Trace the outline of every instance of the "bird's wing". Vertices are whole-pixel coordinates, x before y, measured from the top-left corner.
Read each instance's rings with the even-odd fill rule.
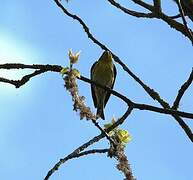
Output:
[[[91,84],[91,91],[94,104],[95,108],[97,107],[97,99],[95,93],[94,86],[95,85]],[[90,75],[92,81],[93,79],[93,71],[95,66],[97,62],[97,61],[92,65],[91,69],[90,73],[91,71]]]
[[[113,63],[113,65],[114,79],[111,87],[109,88],[113,89],[116,77],[117,73],[117,71],[115,66]],[[104,108],[106,105],[108,100],[109,100],[111,93],[107,92],[107,94],[105,98],[104,104]]]

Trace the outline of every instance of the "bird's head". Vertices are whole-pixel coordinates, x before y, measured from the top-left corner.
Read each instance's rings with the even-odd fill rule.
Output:
[[[110,51],[104,51],[100,59],[100,60],[108,62],[112,62],[113,58],[112,59],[112,55]]]

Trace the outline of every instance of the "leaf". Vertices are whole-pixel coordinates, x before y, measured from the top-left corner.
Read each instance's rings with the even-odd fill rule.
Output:
[[[131,137],[127,130],[120,130],[122,129],[118,130],[117,135],[119,139],[122,143],[129,143],[127,142],[131,141],[132,138]]]
[[[69,67],[65,67],[61,69],[63,70],[60,71],[60,75],[61,73],[63,77],[65,73],[66,75],[68,71],[69,73]]]
[[[72,71],[71,71],[74,76],[80,78],[81,76],[80,72],[76,69],[72,69]]]
[[[72,64],[78,63],[76,62],[78,61],[81,51],[77,52],[78,53],[73,53],[71,49],[68,51],[68,53],[71,65]]]

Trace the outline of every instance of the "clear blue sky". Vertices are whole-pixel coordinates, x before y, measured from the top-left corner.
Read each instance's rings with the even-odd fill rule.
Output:
[[[100,133],[91,123],[84,120],[80,121],[76,112],[72,111],[72,105],[71,98],[64,88],[61,76],[55,73],[47,73],[33,79],[20,89],[16,89],[10,85],[0,84],[0,180],[42,180],[50,168],[61,158],[65,156],[81,144]],[[91,31],[100,41],[104,43],[124,61],[133,72],[152,88],[158,91],[163,98],[172,104],[181,85],[187,78],[193,66],[193,49],[190,42],[181,34],[170,28],[163,22],[156,20],[138,19],[126,15],[110,5],[107,1],[71,0],[69,4],[63,3],[68,9],[81,17],[89,26]],[[30,64],[34,63],[68,65],[67,51],[71,48],[75,51],[82,50],[79,62],[76,66],[83,75],[89,77],[89,71],[92,64],[102,53],[101,49],[90,41],[78,23],[67,17],[61,12],[52,0],[33,1],[17,0],[10,1],[2,0],[0,8],[0,63],[13,62]],[[193,158],[192,154],[193,148],[192,144],[183,131],[171,116],[135,110],[122,127],[130,132],[134,140],[127,145],[126,152],[135,176],[139,180],[193,180],[192,166]],[[94,155],[67,162],[52,176],[51,180],[72,179],[85,179],[92,180],[105,179],[118,180],[123,179],[123,175],[115,169],[116,161],[105,157],[105,155]],[[159,106],[159,104],[153,101],[135,81],[116,64],[118,73],[115,89],[126,95],[135,102],[141,102]],[[126,105],[117,98],[112,96],[105,110],[106,120],[100,124],[110,122],[113,115],[117,118],[121,116],[126,109]],[[191,86],[180,103],[180,109],[193,113],[193,86]],[[94,110],[89,85],[78,81],[80,93],[86,97],[86,103]],[[2,71],[0,76],[6,76],[14,79],[19,78],[29,71]],[[176,7],[166,0],[163,8],[170,14],[175,13]],[[108,148],[108,142],[103,139],[103,143],[94,146]],[[126,6],[137,8],[134,4],[121,0]],[[193,130],[193,121],[185,119],[185,120]]]

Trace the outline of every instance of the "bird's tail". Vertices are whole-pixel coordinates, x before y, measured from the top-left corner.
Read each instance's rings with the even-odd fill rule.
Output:
[[[97,108],[97,117],[99,117],[103,119],[104,121],[105,119],[104,112],[104,108],[99,108],[101,107]]]

